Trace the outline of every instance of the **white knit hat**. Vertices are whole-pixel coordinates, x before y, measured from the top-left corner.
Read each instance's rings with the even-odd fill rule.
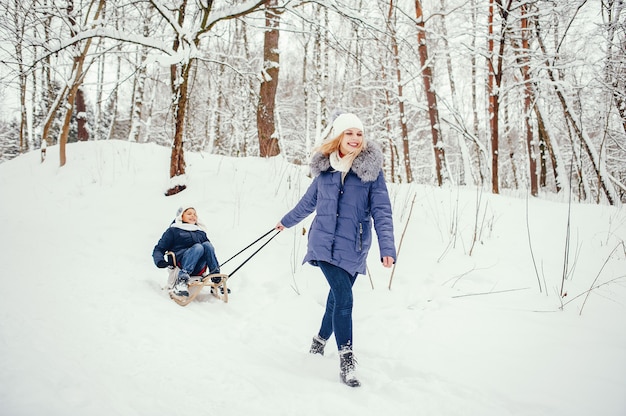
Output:
[[[332,138],[336,137],[343,133],[346,129],[355,128],[364,131],[364,127],[362,122],[355,114],[349,113],[343,113],[338,116],[332,123],[332,128],[330,136]]]
[[[179,207],[176,213],[176,221],[182,223],[182,214],[189,209],[195,209],[193,206],[189,205],[184,205],[180,207]]]
[[[177,210],[176,217],[174,222],[177,224],[183,224],[182,215],[183,213],[189,209],[195,209],[193,206],[189,205],[183,205]],[[197,214],[197,220],[196,225],[201,229],[205,231],[206,231],[206,227],[204,223],[200,220],[199,216]]]

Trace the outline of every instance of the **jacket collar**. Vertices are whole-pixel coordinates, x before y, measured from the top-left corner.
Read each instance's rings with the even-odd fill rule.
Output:
[[[355,159],[352,165],[351,169],[363,182],[374,182],[378,177],[383,165],[383,153],[378,144],[372,141],[368,141],[367,145]],[[331,168],[329,157],[319,152],[315,152],[312,157],[310,164],[311,173],[315,178],[323,172],[330,170]]]

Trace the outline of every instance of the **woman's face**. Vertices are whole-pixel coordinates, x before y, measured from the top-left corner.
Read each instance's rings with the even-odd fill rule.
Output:
[[[342,154],[347,154],[352,153],[361,149],[363,141],[363,132],[359,129],[355,128],[351,128],[344,131],[343,136],[341,140],[339,149]]]
[[[182,213],[182,221],[185,223],[196,224],[197,220],[197,215],[195,209],[191,208],[189,208]]]

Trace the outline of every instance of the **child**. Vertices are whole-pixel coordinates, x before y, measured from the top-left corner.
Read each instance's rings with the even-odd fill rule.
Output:
[[[162,236],[153,250],[153,260],[157,267],[162,268],[173,266],[171,257],[165,258],[165,253],[169,251],[174,253],[180,270],[172,290],[173,294],[177,296],[189,296],[188,287],[188,281],[191,275],[199,275],[206,266],[208,274],[220,273],[219,264],[215,254],[215,250],[207,236],[205,227],[198,219],[196,211],[193,207],[182,207],[178,210],[176,218]]]

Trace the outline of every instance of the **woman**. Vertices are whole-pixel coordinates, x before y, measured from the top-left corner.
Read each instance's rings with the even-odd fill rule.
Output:
[[[165,257],[165,253],[169,251],[174,253],[180,270],[171,292],[177,296],[189,296],[188,287],[188,281],[191,275],[200,275],[206,267],[208,274],[220,273],[219,263],[216,257],[214,248],[207,236],[205,227],[198,219],[196,211],[193,207],[180,207],[177,213],[177,217],[163,234],[153,251],[153,261],[160,268],[175,266],[172,262],[171,257]]]
[[[313,339],[310,353],[323,354],[326,342],[334,332],[340,358],[340,375],[342,382],[355,388],[361,384],[355,374],[352,333],[353,285],[358,274],[366,274],[366,261],[372,238],[372,218],[378,239],[382,264],[386,267],[391,267],[396,259],[391,205],[382,170],[383,155],[378,145],[366,141],[363,134],[363,124],[355,114],[340,114],[334,121],[329,136],[314,153],[310,164],[313,180],[307,191],[294,208],[285,215],[276,226],[277,231],[292,227],[316,210],[316,215],[310,227],[307,253],[303,261],[320,267],[330,286],[326,307],[319,332]]]

